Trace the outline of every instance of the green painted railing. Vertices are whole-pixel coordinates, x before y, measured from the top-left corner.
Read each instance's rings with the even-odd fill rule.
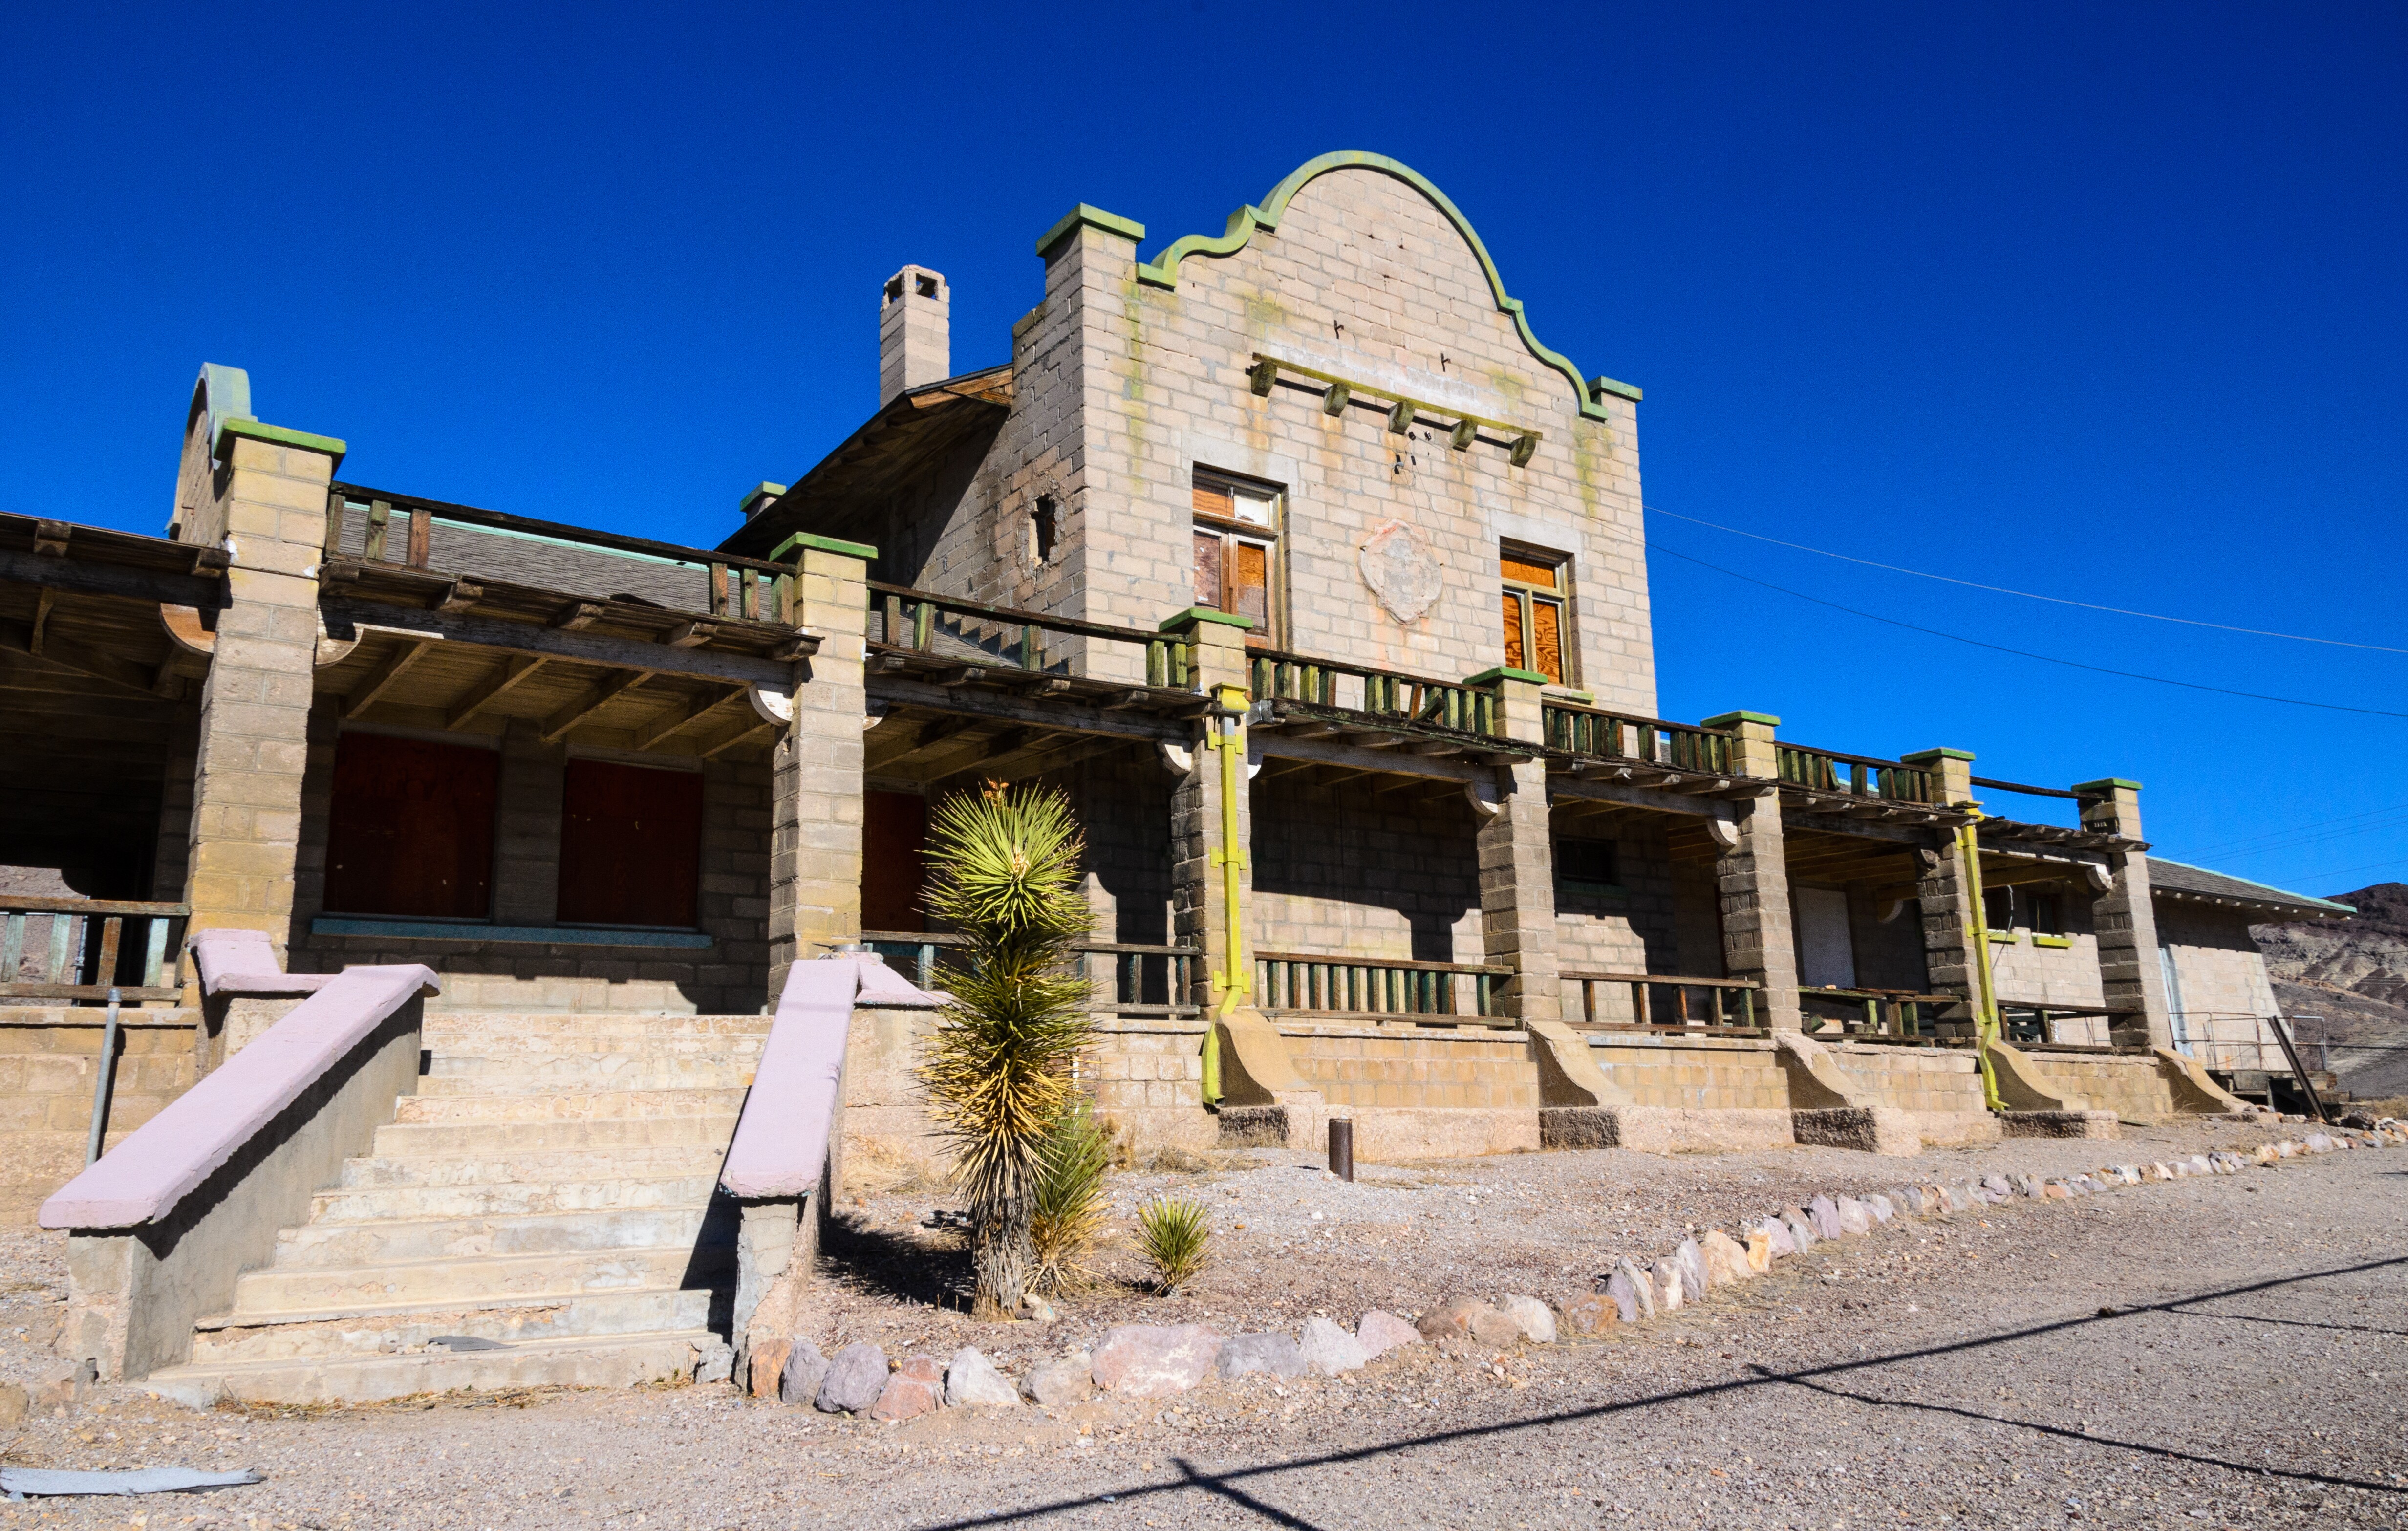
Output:
[[[1732,736],[1725,731],[1620,714],[1562,702],[1547,701],[1542,706],[1546,743],[1551,749],[1582,755],[1650,764],[1682,771],[1728,771]]]
[[[187,904],[0,896],[0,1000],[106,1003],[114,989],[127,1001],[174,1000],[181,994],[175,981],[176,952],[190,909]]]
[[[1361,714],[1379,721],[1429,723],[1472,734],[1494,735],[1498,733],[1500,683],[1470,684],[1345,664],[1277,651],[1254,651],[1250,656],[1251,696],[1254,701],[1285,700]]]
[[[1257,1003],[1265,1011],[1340,1016],[1357,1015],[1409,1018],[1466,1017],[1475,1020],[1492,1015],[1497,983],[1512,976],[1512,968],[1489,965],[1454,964],[1279,952],[1255,952]]]
[[[1582,1025],[1605,1029],[1683,1031],[1709,1029],[1724,1034],[1756,1034],[1759,1029],[1755,1001],[1763,985],[1753,980],[1702,978],[1675,975],[1564,971],[1561,980],[1580,984]],[[1600,1003],[1599,986],[1629,989],[1628,1021],[1615,1020]]]
[[[1940,780],[1935,773],[1892,761],[1776,743],[1779,780],[1810,790],[1922,805],[1935,804],[1939,795]]]
[[[1034,673],[1062,670],[1064,663],[1049,651],[1048,637],[1066,637],[1142,647],[1146,655],[1146,684],[1160,688],[1188,689],[1193,680],[1192,650],[1187,641],[1156,634],[1002,607],[869,580],[869,645],[873,651],[909,652]]]

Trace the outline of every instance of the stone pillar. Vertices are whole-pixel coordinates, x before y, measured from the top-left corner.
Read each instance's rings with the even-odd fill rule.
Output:
[[[2111,884],[2094,902],[2094,918],[2104,1001],[2109,1008],[2129,1011],[2112,1023],[2112,1040],[2118,1046],[2172,1047],[2172,1034],[2145,854],[2138,850],[2110,852]],[[2138,840],[2143,837],[2137,797],[2142,784],[2116,778],[2077,784],[2072,790],[2081,795],[2081,817],[2084,829]]]
[[[1801,1027],[1792,904],[1787,880],[1774,734],[1778,717],[1739,710],[1704,721],[1706,726],[1734,730],[1731,766],[1735,774],[1761,781],[1756,795],[1733,799],[1732,839],[1716,861],[1726,975],[1735,979],[1755,979],[1765,986],[1757,1006],[1762,1023],[1774,1030],[1796,1031]]]
[[[557,923],[560,861],[565,807],[566,744],[545,744],[535,720],[509,718],[500,744],[493,903],[494,923],[509,926],[550,926]]]
[[[821,639],[817,653],[798,665],[790,722],[779,738],[773,758],[768,980],[764,1003],[774,1005],[793,962],[819,957],[828,946],[855,941],[860,932],[866,700],[867,572],[876,549],[801,533],[786,540],[774,556],[796,555],[796,621]]]
[[[181,541],[224,547],[231,558],[210,665],[200,691],[185,898],[193,909],[188,934],[222,927],[265,930],[281,963],[288,961],[314,671],[319,579],[332,474],[348,449],[340,440],[218,414],[208,407],[207,375],[188,422],[185,480],[194,495],[178,519]],[[187,973],[187,1003],[196,1003],[197,977]]]
[[[1562,999],[1553,880],[1551,824],[1544,758],[1534,758],[1517,765],[1494,767],[1493,802],[1488,792],[1474,790],[1484,962],[1516,969],[1495,995],[1494,1014],[1528,1023],[1560,1021]],[[1539,746],[1544,742],[1542,698],[1545,677],[1530,672],[1498,669],[1468,678],[1467,684],[1497,683],[1500,691],[1499,731],[1506,738]]]
[[[1915,893],[1923,926],[1928,992],[1961,996],[1971,1008],[1979,998],[1978,950],[1973,941],[1971,890],[1953,829],[1937,830],[1931,848],[1915,851],[1920,868]],[[1970,772],[1973,754],[1942,747],[1904,755],[1901,763],[1933,773],[1939,780],[1935,801],[1945,808],[1974,808]],[[1962,1019],[1969,1010],[1952,1011],[1950,1019]]]
[[[1251,817],[1242,726],[1231,730],[1231,720],[1209,714],[1197,720],[1185,757],[1183,772],[1172,794],[1172,915],[1174,942],[1201,950],[1188,1002],[1217,1010],[1234,946],[1239,972],[1252,1006],[1253,964],[1246,928],[1252,894]],[[1193,672],[1200,689],[1241,712],[1246,704],[1247,668],[1243,636],[1252,624],[1244,618],[1196,607],[1163,622],[1160,630],[1191,645]],[[1234,739],[1238,776],[1233,835],[1225,813],[1223,750],[1214,747],[1214,739]],[[1238,869],[1237,919],[1231,922],[1226,866],[1233,856]]]

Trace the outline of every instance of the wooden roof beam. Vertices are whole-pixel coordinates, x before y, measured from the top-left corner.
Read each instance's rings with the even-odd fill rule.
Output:
[[[568,731],[626,693],[651,679],[655,672],[648,670],[630,670],[615,674],[589,688],[585,694],[552,713],[541,726],[540,737],[544,743],[555,742]]]
[[[544,657],[510,655],[506,657],[502,665],[475,687],[447,712],[446,730],[458,730],[474,718],[476,714],[534,676],[551,662]]]

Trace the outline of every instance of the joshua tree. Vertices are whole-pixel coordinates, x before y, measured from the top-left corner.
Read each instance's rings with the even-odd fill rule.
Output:
[[[972,1227],[976,1318],[996,1319],[1015,1315],[1038,1269],[1031,1236],[1032,1195],[1046,1136],[1068,1105],[1070,1062],[1092,1037],[1088,986],[1070,970],[1071,949],[1091,929],[1092,914],[1078,883],[1084,842],[1061,793],[988,783],[982,793],[947,798],[934,812],[929,833],[927,909],[968,938],[967,945],[940,975],[954,1002],[941,1012],[922,1072],[940,1129],[953,1140]]]

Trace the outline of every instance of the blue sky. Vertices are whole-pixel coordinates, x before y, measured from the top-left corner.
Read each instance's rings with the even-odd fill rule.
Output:
[[[1039,295],[1033,236],[1081,199],[1144,222],[1159,244],[1220,222],[1304,159],[1336,147],[1391,153],[1432,176],[1473,219],[1542,338],[1584,367],[1644,386],[1639,436],[1649,500],[1667,510],[1861,558],[2097,604],[2408,650],[2400,578],[2408,537],[2408,8],[2386,6],[1295,7],[1180,1],[1154,7],[48,7],[13,16],[0,79],[10,213],[0,245],[0,351],[12,399],[0,438],[0,508],[157,532],[165,520],[185,392],[203,360],[249,367],[262,418],[349,439],[353,480],[701,544],[725,535],[745,485],[796,477],[874,406],[876,287],[906,260],[953,279],[957,366],[1004,360],[1010,322]],[[2255,637],[1984,594],[1651,517],[1664,713],[1770,710],[1800,742],[1882,755],[1943,743],[1977,751],[1979,773],[2046,784],[2136,776],[2158,851],[2318,894],[2408,876],[2408,719],[2286,706],[2079,671],[1884,625],[1735,577],[2014,650],[2226,688],[2408,714],[2408,655]]]

